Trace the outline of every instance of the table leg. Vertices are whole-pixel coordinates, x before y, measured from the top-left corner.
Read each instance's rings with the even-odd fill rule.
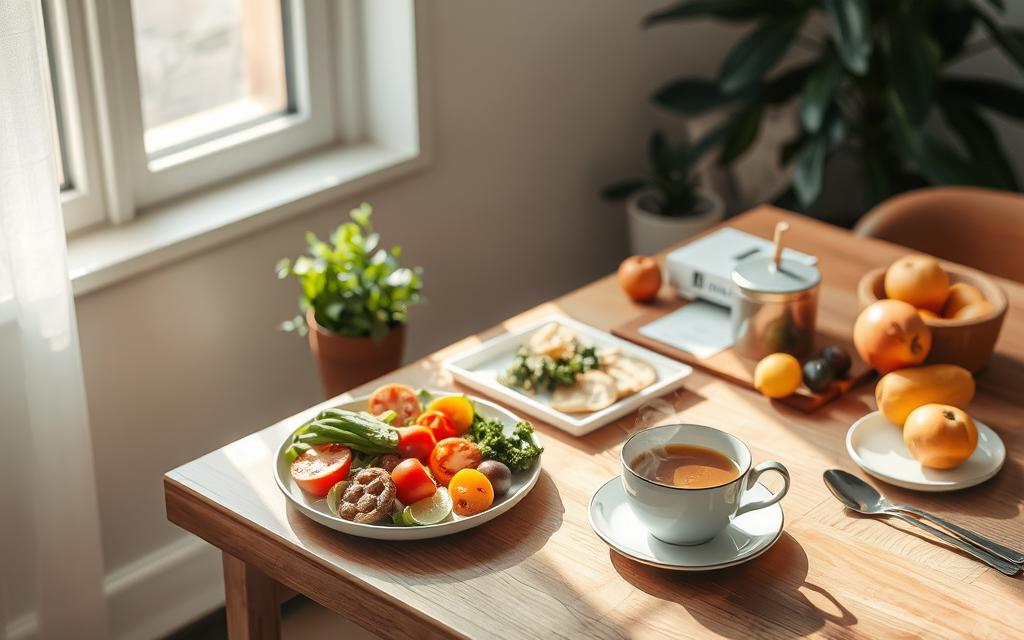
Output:
[[[266,640],[280,638],[280,584],[254,567],[225,552],[223,558],[228,636],[230,640]]]

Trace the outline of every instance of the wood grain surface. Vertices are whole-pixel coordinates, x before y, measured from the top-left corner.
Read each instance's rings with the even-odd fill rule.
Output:
[[[286,586],[300,592],[385,637],[588,638],[781,638],[1020,637],[1020,614],[1024,605],[1022,577],[1009,578],[897,522],[859,517],[845,511],[823,486],[822,471],[836,466],[865,477],[846,455],[843,437],[852,422],[875,407],[870,383],[860,386],[813,414],[806,414],[697,370],[682,389],[647,405],[638,412],[579,439],[537,422],[546,450],[539,484],[516,508],[484,526],[443,539],[398,543],[353,538],[319,526],[289,506],[272,479],[273,454],[284,437],[319,410],[315,407],[179,467],[164,476],[168,519]],[[672,421],[702,423],[727,430],[749,444],[755,460],[776,459],[789,467],[793,485],[783,504],[786,532],[771,550],[747,564],[711,573],[680,574],[641,565],[613,553],[589,528],[586,507],[592,492],[619,472],[618,451],[624,439],[639,428]],[[1005,467],[995,478],[977,487],[948,494],[921,494],[869,480],[890,497],[938,513],[1009,545],[1022,547],[1024,474],[1024,286],[1001,280],[1010,300],[1010,312],[989,368],[978,376],[978,392],[969,412],[998,431],[1010,452]],[[821,257],[823,315],[857,307],[855,285],[860,275],[907,252],[899,247],[856,237],[843,230],[763,206],[728,223],[749,232],[767,236],[778,219],[790,221],[789,246]],[[382,378],[417,386],[455,388],[439,362],[483,340],[555,310],[607,331],[650,310],[624,298],[609,276]],[[372,382],[351,395],[364,395],[376,385]]]

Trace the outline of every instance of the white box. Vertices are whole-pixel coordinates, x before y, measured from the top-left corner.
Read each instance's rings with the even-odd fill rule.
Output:
[[[730,308],[734,294],[731,274],[738,261],[757,255],[772,256],[774,247],[771,241],[730,227],[726,227],[669,253],[666,258],[666,266],[669,280],[681,296],[690,299],[703,299]],[[817,265],[817,257],[787,248],[783,250],[783,258],[811,265]]]

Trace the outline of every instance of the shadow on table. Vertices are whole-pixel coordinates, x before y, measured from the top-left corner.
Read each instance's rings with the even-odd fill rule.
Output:
[[[774,547],[762,556],[743,565],[712,572],[688,573],[655,568],[633,561],[610,550],[612,565],[621,577],[642,591],[663,601],[676,603],[683,608],[699,623],[713,633],[732,638],[746,638],[774,635],[801,637],[816,632],[827,624],[834,625],[827,634],[830,638],[852,638],[855,634],[846,628],[856,624],[858,619],[824,588],[806,581],[808,570],[807,556],[800,544],[789,533],[784,533]]]
[[[883,494],[892,501],[909,504],[933,513],[957,520],[957,524],[978,529],[982,534],[993,528],[984,520],[992,518],[1002,520],[1015,519],[1024,508],[1024,504],[1020,499],[1020,487],[1024,486],[1024,469],[1019,462],[1013,459],[1008,453],[1003,468],[992,478],[978,485],[964,489],[948,492],[925,493],[902,488],[880,481],[875,483]]]
[[[506,513],[487,523],[466,531],[434,539],[405,541],[389,541],[360,538],[334,531],[316,523],[291,506],[287,510],[288,521],[294,533],[305,546],[353,571],[400,575],[405,583],[412,584],[458,582],[471,579],[517,565],[541,549],[552,535],[562,527],[564,508],[556,486],[547,472],[542,470],[536,485],[522,501]]]

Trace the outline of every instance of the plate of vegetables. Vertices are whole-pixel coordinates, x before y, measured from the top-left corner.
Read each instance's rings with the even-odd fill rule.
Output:
[[[275,476],[279,488],[298,510],[315,521],[340,532],[373,539],[406,540],[440,537],[478,526],[508,511],[534,487],[540,474],[540,457],[543,450],[531,424],[498,405],[479,398],[448,392],[416,391],[405,385],[388,383],[371,394],[319,412],[314,419],[298,428],[282,443],[276,459]]]
[[[680,387],[692,370],[688,365],[670,359],[583,323],[561,316],[553,315],[477,345],[446,360],[443,365],[459,382],[501,400],[511,406],[576,436],[582,436],[626,415],[652,400]]]

